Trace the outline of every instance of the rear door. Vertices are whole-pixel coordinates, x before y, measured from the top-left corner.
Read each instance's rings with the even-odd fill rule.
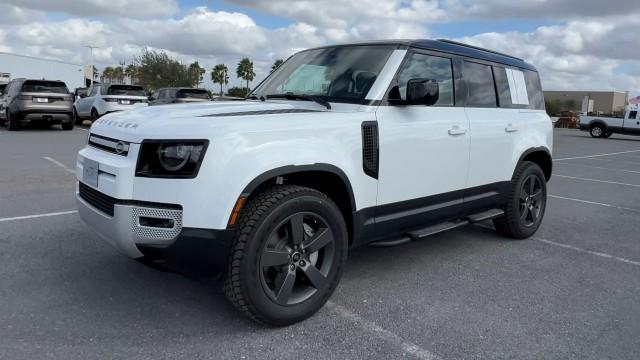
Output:
[[[91,108],[96,95],[98,95],[98,89],[101,87],[98,85],[92,85],[87,92],[87,96],[83,98],[78,99],[75,105],[78,115],[85,117],[89,117]]]
[[[519,95],[526,99],[526,91],[523,74],[520,70],[514,75],[513,69],[472,60],[465,60],[463,66],[463,75],[467,92],[465,112],[469,120],[471,133],[469,167],[468,188],[464,199],[468,207],[473,208],[491,207],[498,202],[512,176],[513,169],[512,164],[517,138],[524,133],[524,125],[520,115],[520,108],[525,108],[526,104],[520,104]],[[525,94],[519,94],[524,90]]]

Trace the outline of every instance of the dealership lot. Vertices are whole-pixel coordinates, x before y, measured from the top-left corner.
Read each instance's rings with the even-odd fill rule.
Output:
[[[419,242],[388,249],[362,248],[352,251],[344,278],[329,304],[310,320],[287,328],[264,328],[244,319],[227,304],[216,280],[192,280],[173,273],[157,271],[123,257],[95,235],[78,219],[73,198],[75,153],[86,143],[87,129],[77,128],[72,131],[36,129],[13,132],[0,129],[0,358],[20,359],[43,358],[258,358],[473,358],[635,358],[640,348],[640,137],[614,136],[610,139],[591,139],[587,133],[571,130],[555,130],[555,175],[550,183],[546,219],[533,240],[509,241],[492,232],[490,223],[440,234]]]

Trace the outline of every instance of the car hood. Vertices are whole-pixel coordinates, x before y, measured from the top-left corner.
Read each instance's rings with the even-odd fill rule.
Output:
[[[154,106],[107,114],[92,124],[91,133],[115,139],[138,143],[145,139],[183,139],[206,138],[209,131],[223,123],[232,123],[238,125],[250,119],[260,118],[266,116],[294,116],[306,113],[316,113],[324,111],[324,107],[304,102],[298,103],[307,107],[303,107],[289,103],[270,101],[229,101],[225,102],[206,102],[174,105]]]

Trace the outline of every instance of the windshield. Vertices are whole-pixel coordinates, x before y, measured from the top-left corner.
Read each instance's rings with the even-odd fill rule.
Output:
[[[22,87],[22,92],[45,93],[49,93],[68,94],[69,92],[64,82],[50,81],[37,81],[29,80],[25,81]]]
[[[108,87],[107,95],[119,95],[140,96],[145,96],[143,88],[139,86],[123,85],[112,85]]]
[[[182,98],[201,99],[207,99],[208,101],[209,97],[207,91],[202,89],[181,89],[178,93],[178,98]]]
[[[397,47],[376,45],[358,46],[341,46],[303,51],[292,56],[251,93],[251,96],[264,97],[283,94],[290,94],[320,97],[328,101],[347,102],[357,102],[364,99],[392,52]]]

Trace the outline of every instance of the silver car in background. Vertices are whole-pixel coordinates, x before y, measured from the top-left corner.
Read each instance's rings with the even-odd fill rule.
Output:
[[[176,87],[172,88],[161,88],[149,98],[149,105],[175,104],[180,103],[187,103],[211,101],[209,94],[205,89]]]
[[[8,129],[12,131],[17,130],[24,124],[41,124],[48,125],[61,124],[64,131],[73,129],[72,114],[73,98],[64,82],[48,80],[34,80],[19,78],[11,81],[4,90],[0,104],[0,115]]]
[[[142,87],[135,85],[105,84],[94,84],[86,94],[80,92],[80,98],[76,100],[73,109],[74,124],[80,125],[83,119],[89,119],[93,122],[105,114],[118,111],[123,111],[135,108],[148,106],[148,99]]]

